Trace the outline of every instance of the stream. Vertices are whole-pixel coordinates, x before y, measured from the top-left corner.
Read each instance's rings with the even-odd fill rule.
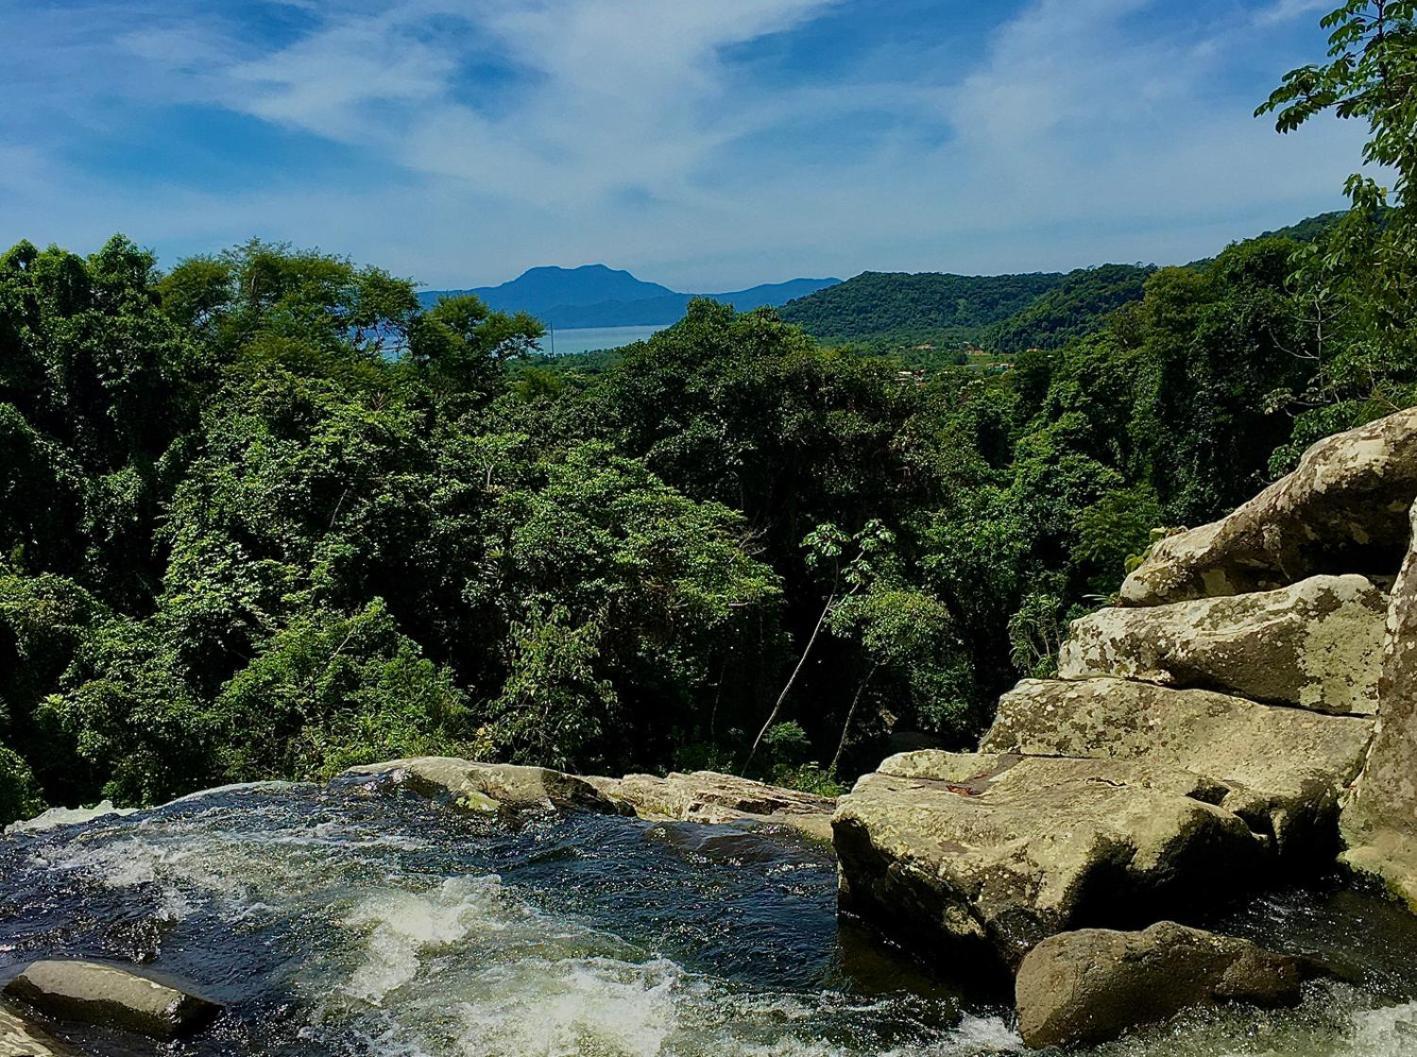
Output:
[[[184,1042],[158,1043],[111,1031],[50,1022],[49,1029],[99,1057],[322,1057],[975,1057],[1021,1051],[1008,1009],[935,976],[835,915],[835,864],[828,848],[776,830],[636,820],[591,814],[541,818],[516,827],[461,814],[410,795],[345,781],[328,786],[268,783],[213,791],[130,816],[111,815],[0,839],[0,983],[34,958],[62,956],[113,958],[176,975],[228,1008],[212,1029]],[[1417,1049],[1417,922],[1381,899],[1330,885],[1273,895],[1223,919],[1224,928],[1280,948],[1318,951],[1344,979],[1314,983],[1295,1010],[1234,1009],[1195,1015],[1090,1052],[1104,1057],[1412,1057]]]

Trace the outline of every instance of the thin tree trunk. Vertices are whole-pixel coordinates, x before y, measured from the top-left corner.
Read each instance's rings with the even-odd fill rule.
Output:
[[[805,663],[818,637],[820,631],[836,599],[836,595],[834,591],[829,597],[821,613],[803,652],[762,728],[755,739],[744,765],[745,770],[752,761],[765,735],[780,714],[783,704]]]
[[[880,667],[879,662],[874,664],[859,686],[854,696],[843,725],[841,737],[838,747],[828,770],[828,774],[835,776],[847,741],[850,727],[864,690]]]

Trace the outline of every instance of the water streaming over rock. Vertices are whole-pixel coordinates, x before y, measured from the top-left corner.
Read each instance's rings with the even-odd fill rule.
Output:
[[[138,961],[182,976],[228,1006],[229,1013],[199,1038],[164,1047],[112,1032],[56,1026],[98,1055],[418,1057],[810,1057],[978,1057],[1020,1049],[1006,1010],[968,998],[836,921],[834,864],[828,850],[786,834],[581,814],[511,826],[469,818],[412,797],[377,795],[358,785],[322,787],[267,784],[216,791],[133,816],[106,815],[42,832],[17,832],[0,840],[0,980],[31,958],[58,954]],[[1118,1057],[1405,1057],[1417,1053],[1417,929],[1382,903],[1336,893],[1291,893],[1234,916],[1230,927],[1339,950],[1348,942],[1355,983],[1317,984],[1298,1011],[1234,1010],[1198,1016],[1097,1051]]]

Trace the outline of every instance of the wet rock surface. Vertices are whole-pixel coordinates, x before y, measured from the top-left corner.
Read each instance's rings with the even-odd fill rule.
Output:
[[[1036,943],[1053,933],[1090,925],[1125,926],[1169,916],[1180,908],[1238,898],[1261,882],[1272,854],[1272,842],[1220,804],[1230,792],[1226,786],[1178,768],[1136,761],[1070,759],[925,751],[894,757],[860,780],[833,817],[834,840],[840,862],[842,908],[886,924],[894,935],[944,961],[970,952],[1013,968]]]
[[[56,1018],[116,1027],[159,1038],[173,1038],[195,1032],[214,1020],[221,1007],[171,981],[157,979],[137,970],[106,963],[75,960],[50,960],[31,963],[4,988],[5,995]]]
[[[13,1011],[0,1006],[0,1057],[80,1057],[79,1052],[30,1023]]]
[[[1314,577],[1281,590],[1135,609],[1108,608],[1074,622],[1059,657],[1059,676],[1064,679],[1116,676],[1174,687],[1218,690],[1264,702],[1289,705],[1335,714],[1375,714],[1388,598],[1362,575]]]
[[[1122,604],[1140,606],[1266,590],[1286,586],[1316,573],[1347,572],[1390,575],[1397,568],[1408,541],[1407,511],[1417,496],[1417,409],[1408,409],[1357,429],[1323,439],[1305,452],[1298,468],[1220,521],[1164,538],[1121,586]]]
[[[1058,934],[1039,943],[1022,962],[1016,981],[1020,1033],[1028,1046],[1039,1048],[1110,1041],[1132,1028],[1168,1019],[1188,1007],[1234,1002],[1273,1006],[1297,1003],[1303,983],[1315,970],[1306,960],[1267,951],[1245,940],[1226,937],[1164,921],[1138,933],[1095,929]]]
[[[623,814],[625,809],[585,779],[547,768],[483,763],[450,757],[422,757],[353,767],[344,773],[350,777],[384,777],[396,785],[404,785],[423,796],[450,800],[453,805],[470,812],[494,814],[503,809],[518,811],[545,811],[575,808]]]

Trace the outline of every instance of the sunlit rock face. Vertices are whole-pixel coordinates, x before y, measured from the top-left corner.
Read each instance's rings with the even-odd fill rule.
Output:
[[[1417,505],[1413,509],[1414,540],[1392,593],[1378,694],[1380,711],[1378,731],[1362,774],[1343,810],[1341,826],[1347,849],[1343,859],[1353,868],[1376,875],[1388,885],[1391,891],[1417,910]]]
[[[1319,442],[1305,453],[1297,470],[1269,487],[1223,520],[1163,538],[1120,588],[1122,605],[1140,606],[1269,590],[1286,586],[1317,573],[1355,573],[1390,576],[1395,572],[1408,541],[1407,511],[1417,496],[1417,411],[1415,407]]]
[[[1211,917],[1243,891],[1309,879],[1343,861],[1380,879],[1417,909],[1417,550],[1408,516],[1417,488],[1417,408],[1321,442],[1306,453],[1298,469],[1219,522],[1163,538],[1123,586],[1119,604],[1073,622],[1060,654],[1058,680],[1027,681],[1005,696],[979,754],[916,753],[890,758],[840,802],[834,821],[842,908],[945,961],[968,945],[1012,966],[1047,937],[1089,926],[1131,928],[1156,922],[1177,907]]]
[[[1124,926],[1224,898],[1235,899],[1256,887],[1271,855],[1271,842],[1221,804],[1231,792],[1225,785],[1177,768],[1145,762],[945,753],[929,750],[892,757],[858,783],[834,816],[835,844],[841,864],[841,904],[850,912],[889,923],[898,935],[946,960],[968,955],[1012,969],[1029,949],[1048,935],[1089,924]]]
[[[1115,676],[1179,688],[1208,688],[1260,701],[1343,715],[1375,714],[1387,600],[1384,593],[1360,575],[1314,577],[1280,590],[1134,609],[1108,608],[1074,622],[1059,657],[1059,678],[1067,679]]]
[[[1273,834],[1278,851],[1287,856],[1333,854],[1333,833],[1339,798],[1360,770],[1374,725],[1370,718],[1326,715],[1295,708],[1276,708],[1232,695],[1202,690],[1180,690],[1110,677],[1080,681],[1026,680],[1001,698],[996,719],[980,745],[983,752],[1150,761],[1176,767],[1223,784],[1228,791],[1219,805],[1243,817],[1254,831]]]

